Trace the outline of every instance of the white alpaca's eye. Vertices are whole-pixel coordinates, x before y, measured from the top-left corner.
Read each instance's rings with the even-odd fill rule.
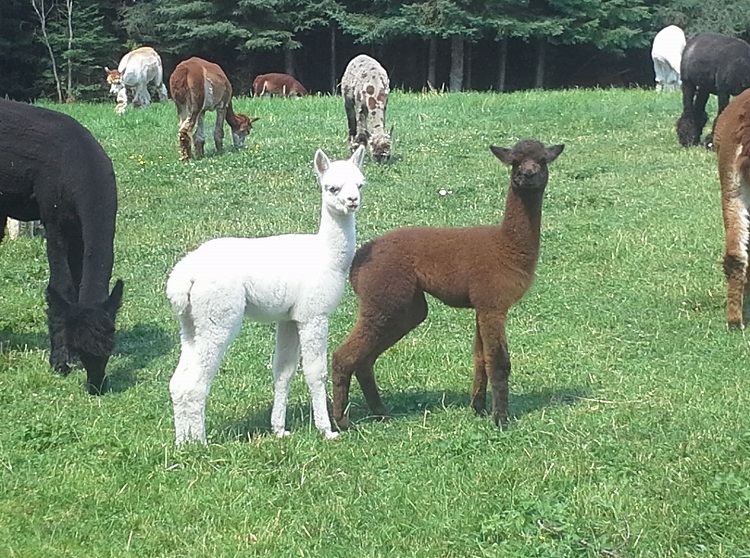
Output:
[[[341,187],[337,186],[329,186],[328,189],[328,191],[334,195],[339,193],[341,189]]]

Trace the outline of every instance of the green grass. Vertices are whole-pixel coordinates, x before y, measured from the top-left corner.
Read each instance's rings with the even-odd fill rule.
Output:
[[[311,158],[319,146],[335,159],[347,156],[343,102],[327,96],[294,101],[238,98],[236,109],[261,118],[243,150],[224,153],[186,164],[177,161],[176,117],[171,103],[115,116],[112,104],[58,106],[90,128],[114,161],[120,194],[114,277],[123,277],[127,290],[118,322],[118,347],[109,367],[113,392],[96,399],[83,392],[83,370],[63,379],[49,371],[43,293],[48,274],[43,242],[36,238],[2,243],[0,277],[0,556],[19,557],[303,557],[750,557],[750,383],[746,382],[750,347],[745,333],[727,330],[724,319],[723,236],[715,155],[705,150],[680,148],[673,127],[681,107],[679,95],[640,90],[574,91],[439,95],[392,93],[388,120],[395,125],[394,164],[377,166],[367,160],[358,234],[360,243],[399,225],[482,225],[500,220],[509,173],[489,152],[488,144],[510,145],[527,136],[567,146],[552,167],[543,214],[542,251],[535,285],[510,314],[508,335],[511,358],[511,428],[503,432],[469,410],[473,314],[432,303],[427,322],[381,357],[375,370],[393,421],[371,422],[357,385],[352,388],[351,414],[360,427],[327,444],[312,426],[309,394],[300,377],[293,384],[288,422],[293,436],[279,441],[270,434],[272,326],[248,324],[231,348],[214,383],[207,410],[208,446],[175,447],[168,382],[178,357],[178,327],[163,293],[166,277],[178,259],[206,239],[227,235],[260,235],[316,230],[320,203]],[[342,343],[356,316],[356,300],[349,290],[331,321],[330,350]]]

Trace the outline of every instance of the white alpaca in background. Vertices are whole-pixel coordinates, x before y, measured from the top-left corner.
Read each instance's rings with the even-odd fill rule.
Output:
[[[685,34],[681,28],[671,24],[658,32],[653,41],[651,54],[654,68],[656,87],[656,91],[669,91],[679,89],[681,85],[680,73],[682,53],[686,44]]]
[[[360,205],[360,189],[365,180],[361,170],[365,150],[361,145],[348,160],[331,162],[322,150],[316,150],[314,165],[322,191],[322,206],[318,234],[291,234],[258,238],[220,238],[208,241],[177,263],[167,282],[167,295],[181,324],[181,356],[170,382],[177,444],[194,439],[206,443],[205,422],[205,407],[211,384],[229,345],[239,333],[244,316],[259,322],[277,322],[276,345],[273,360],[274,399],[271,417],[272,431],[279,437],[289,435],[285,428],[288,391],[301,355],[305,378],[311,394],[315,426],[327,438],[334,438],[339,434],[332,432],[326,398],[328,319],[340,301],[355,250],[355,214]]]

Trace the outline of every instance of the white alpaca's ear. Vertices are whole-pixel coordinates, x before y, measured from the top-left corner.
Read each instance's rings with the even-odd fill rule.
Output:
[[[365,148],[363,145],[359,145],[358,147],[352,155],[349,160],[351,162],[356,166],[361,169],[364,159],[365,152]]]
[[[330,160],[326,154],[320,149],[318,149],[315,154],[314,161],[314,168],[318,176],[320,177],[329,169],[330,165]]]

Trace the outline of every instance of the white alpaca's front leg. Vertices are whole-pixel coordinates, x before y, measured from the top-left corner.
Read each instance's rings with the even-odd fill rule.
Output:
[[[297,326],[296,322],[278,322],[276,330],[276,344],[273,359],[274,400],[271,417],[271,425],[273,433],[279,437],[289,436],[289,432],[285,429],[287,404],[290,386],[298,365],[300,352]]]
[[[328,316],[319,316],[307,322],[299,324],[299,335],[301,347],[304,376],[312,398],[313,414],[316,427],[326,439],[333,439],[338,437],[338,433],[332,431],[330,419],[327,408],[326,384],[327,372]]]

